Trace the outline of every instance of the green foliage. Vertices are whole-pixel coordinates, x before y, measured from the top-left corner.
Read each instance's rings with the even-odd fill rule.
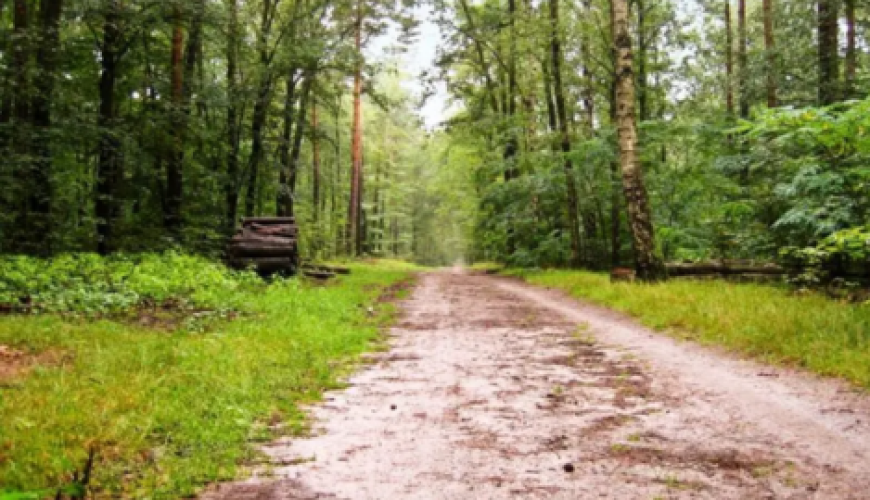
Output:
[[[298,280],[279,280],[268,286],[231,279],[206,267],[202,261],[179,256],[152,259],[176,262],[174,285],[166,285],[166,280],[140,279],[140,290],[150,289],[157,296],[167,296],[175,290],[212,290],[224,285],[229,286],[220,300],[245,304],[249,313],[231,322],[221,322],[204,335],[168,335],[133,325],[106,320],[85,322],[58,315],[0,317],[0,344],[35,355],[36,365],[28,372],[4,381],[0,390],[0,497],[18,492],[44,492],[71,483],[73,472],[82,468],[91,449],[97,453],[90,487],[102,498],[178,498],[190,496],[210,482],[237,478],[245,464],[258,457],[256,443],[305,430],[305,418],[298,405],[318,399],[324,390],[338,387],[356,355],[371,347],[383,325],[393,317],[393,306],[375,300],[383,289],[409,277],[407,265],[380,264],[352,265],[353,273],[330,286],[309,286]],[[205,293],[205,300],[217,299],[217,294]],[[202,276],[202,288],[195,279],[181,278]],[[183,270],[182,262],[195,269]]]
[[[858,306],[835,302],[818,295],[797,296],[782,288],[769,286],[702,281],[676,280],[665,283],[650,285],[611,283],[606,275],[581,272],[557,271],[514,272],[534,284],[562,289],[572,294],[635,316],[644,324],[674,336],[725,347],[757,357],[765,361],[800,366],[821,374],[841,377],[870,389],[870,305]]]
[[[182,302],[198,307],[235,307],[232,298],[241,291],[264,287],[262,280],[254,273],[233,271],[220,264],[198,257],[171,252],[165,254],[117,255],[104,258],[94,254],[65,254],[49,260],[20,256],[0,257],[0,304],[18,304],[23,300],[29,303],[33,312],[96,313],[113,313],[122,312],[138,305],[163,303],[170,300]]]

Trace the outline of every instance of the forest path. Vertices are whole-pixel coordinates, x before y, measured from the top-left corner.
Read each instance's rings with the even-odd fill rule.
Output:
[[[350,389],[327,394],[326,403],[312,408],[316,431],[310,439],[283,439],[264,448],[273,463],[248,481],[220,486],[203,495],[207,499],[488,499],[511,498],[571,499],[592,498],[867,498],[870,483],[870,400],[845,385],[785,370],[770,368],[656,334],[611,311],[574,302],[559,294],[502,278],[467,274],[457,270],[425,274],[405,306],[405,317],[391,332],[390,351],[372,356],[373,365],[352,378]]]

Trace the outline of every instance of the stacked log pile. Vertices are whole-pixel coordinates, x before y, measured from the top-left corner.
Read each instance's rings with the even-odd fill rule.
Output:
[[[228,249],[229,264],[233,267],[243,269],[255,268],[261,274],[283,273],[290,274],[295,273],[299,266],[298,239],[298,228],[293,217],[258,217],[243,219],[241,228],[231,240]]]

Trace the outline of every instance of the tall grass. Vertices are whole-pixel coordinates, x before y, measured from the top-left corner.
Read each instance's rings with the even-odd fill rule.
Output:
[[[772,286],[708,281],[675,280],[659,284],[611,283],[606,275],[568,271],[518,272],[530,283],[562,289],[575,296],[630,314],[647,326],[702,343],[720,345],[770,362],[800,366],[820,374],[844,378],[870,389],[870,306],[841,303],[817,295],[797,296],[787,289]]]
[[[298,404],[318,399],[324,390],[336,387],[349,362],[373,344],[391,306],[375,302],[380,290],[409,276],[406,270],[355,265],[353,274],[328,287],[308,286],[294,280],[228,290],[228,299],[246,312],[239,320],[222,323],[205,334],[170,334],[106,320],[93,321],[52,315],[0,317],[0,344],[35,353],[56,352],[55,362],[35,367],[31,372],[0,385],[0,491],[38,492],[34,499],[71,480],[73,471],[82,467],[91,448],[98,456],[90,486],[104,497],[176,498],[192,494],[208,482],[235,478],[256,453],[250,443],[303,428],[304,420]],[[279,431],[269,424],[284,423]],[[370,307],[380,309],[373,318]]]

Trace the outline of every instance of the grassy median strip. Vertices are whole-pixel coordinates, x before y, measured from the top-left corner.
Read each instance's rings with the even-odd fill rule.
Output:
[[[798,296],[788,289],[768,285],[738,284],[719,281],[674,280],[659,284],[611,283],[607,275],[574,271],[509,271],[531,283],[564,290],[575,296],[634,316],[647,326],[702,343],[720,345],[732,350],[748,354],[768,362],[800,366],[820,374],[845,378],[865,388],[870,388],[870,305],[840,303],[818,295]]]
[[[0,348],[29,360],[21,370],[0,372],[0,498],[41,498],[53,495],[58,487],[77,488],[91,452],[95,455],[88,488],[105,497],[177,498],[194,493],[206,483],[238,477],[242,466],[258,457],[252,444],[305,428],[298,404],[319,399],[324,390],[336,387],[358,355],[372,347],[395,307],[377,299],[384,290],[410,277],[407,268],[371,264],[353,266],[353,273],[325,286],[284,279],[269,285],[249,276],[228,276],[224,286],[209,291],[206,298],[185,311],[190,314],[204,314],[224,301],[234,307],[203,328],[154,328],[129,319],[130,315],[20,314],[0,317]],[[195,296],[197,269],[187,269],[190,296]],[[200,271],[210,270],[212,265],[194,259],[183,266],[204,266]]]

